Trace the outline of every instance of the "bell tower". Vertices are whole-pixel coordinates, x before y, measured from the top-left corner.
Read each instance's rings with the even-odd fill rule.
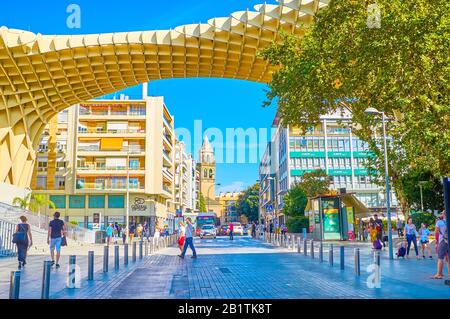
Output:
[[[211,204],[215,203],[215,178],[216,168],[214,155],[214,151],[211,145],[207,136],[205,136],[202,146],[199,152],[199,158],[198,169],[200,177],[200,191],[203,195],[205,199],[208,210],[208,202],[210,205],[210,210],[214,210]]]

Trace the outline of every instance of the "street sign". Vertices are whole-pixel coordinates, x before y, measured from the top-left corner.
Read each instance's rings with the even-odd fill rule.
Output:
[[[272,212],[273,210],[273,205],[271,204],[266,204],[266,212]]]

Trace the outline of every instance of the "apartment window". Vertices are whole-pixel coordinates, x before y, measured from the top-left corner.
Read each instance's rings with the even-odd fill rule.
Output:
[[[38,188],[45,189],[47,185],[47,176],[37,176],[36,181],[36,185]]]
[[[69,208],[78,209],[84,209],[85,207],[85,196],[79,195],[70,195],[69,198]]]
[[[105,208],[105,196],[103,195],[90,195],[89,198],[89,208]]]
[[[130,177],[129,182],[129,188],[136,189],[140,188],[139,187],[139,179],[135,177]]]
[[[123,195],[109,195],[108,198],[108,208],[124,208],[125,204],[124,197]]]
[[[38,162],[38,168],[44,170],[42,169],[46,169],[48,165],[47,158],[44,159],[46,160],[42,159],[43,160],[39,159]]]
[[[50,195],[49,198],[49,200],[53,202],[55,206],[56,209],[65,209],[66,207],[66,196],[64,195]],[[50,206],[49,208],[51,208]]]
[[[65,177],[63,176],[56,176],[55,179],[55,185],[57,189],[64,188],[65,186]]]
[[[132,169],[138,169],[139,167],[139,160],[137,159],[130,159],[129,164],[129,168]]]

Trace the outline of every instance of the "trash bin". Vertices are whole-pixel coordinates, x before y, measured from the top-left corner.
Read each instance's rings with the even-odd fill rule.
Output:
[[[98,244],[102,244],[106,242],[106,232],[104,231],[96,231],[95,236],[95,243]]]

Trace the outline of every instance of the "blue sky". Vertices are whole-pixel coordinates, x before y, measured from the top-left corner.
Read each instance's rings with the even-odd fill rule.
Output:
[[[169,29],[184,24],[204,22],[213,17],[228,16],[231,12],[252,9],[255,4],[264,3],[264,0],[176,0],[168,1],[146,0],[109,1],[77,0],[24,0],[20,1],[3,1],[0,13],[0,25],[45,34],[84,34],[91,33]],[[173,79],[156,81],[149,84],[149,95],[164,96],[167,105],[174,116],[177,132],[184,128],[190,131],[192,139],[190,152],[197,158],[200,139],[194,140],[194,121],[200,120],[203,130],[216,128],[225,134],[227,128],[255,129],[258,134],[267,135],[255,143],[248,139],[237,144],[236,152],[246,149],[245,163],[237,163],[236,156],[234,163],[217,163],[217,182],[222,184],[217,190],[228,191],[238,190],[255,182],[258,177],[258,164],[254,159],[259,160],[266,139],[270,139],[270,127],[276,111],[275,105],[268,108],[261,107],[265,97],[266,85],[244,81],[224,79],[202,79]],[[65,23],[70,13],[65,12],[70,4],[78,4],[81,10],[81,29],[69,29]],[[142,89],[138,86],[124,91],[132,97],[140,95]],[[224,156],[230,149],[222,149]],[[249,151],[253,152],[253,159],[248,155]],[[276,1],[265,1],[272,4]]]

